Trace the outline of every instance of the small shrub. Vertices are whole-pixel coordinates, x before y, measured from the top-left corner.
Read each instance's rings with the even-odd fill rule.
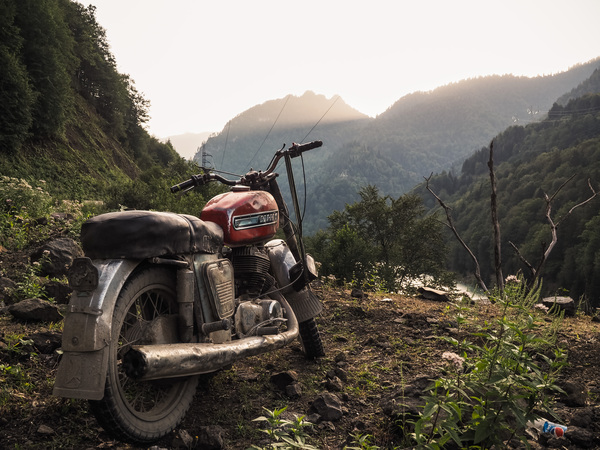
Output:
[[[381,447],[375,446],[377,445],[372,444],[373,436],[369,434],[357,434],[352,434],[352,442],[351,446],[345,446],[343,450],[377,450]]]
[[[565,354],[559,349],[555,349],[553,358],[546,356],[546,350],[554,346],[553,334],[545,336],[531,312],[539,297],[540,287],[528,292],[521,280],[507,284],[504,295],[498,295],[495,299],[502,310],[501,316],[494,325],[471,335],[475,342],[445,338],[456,347],[456,352],[443,355],[448,361],[447,374],[434,381],[425,395],[426,403],[420,417],[415,423],[413,437],[420,448],[439,449],[452,442],[462,448],[472,446],[479,448],[503,447],[508,440],[515,438],[524,440],[526,423],[539,417],[540,410],[551,413],[549,409],[552,393],[560,390],[555,383],[557,374],[565,363]],[[459,325],[464,324],[464,318],[459,307],[457,318]],[[556,316],[555,321],[562,320]]]
[[[286,407],[279,409],[270,410],[264,408],[268,415],[256,418],[254,421],[258,421],[267,422],[268,428],[260,430],[269,436],[271,443],[266,447],[253,446],[250,448],[255,450],[276,449],[294,449],[317,450],[317,448],[306,443],[308,435],[304,432],[304,428],[313,424],[304,420],[304,416],[298,417],[293,421],[288,420],[281,418],[281,414],[288,408]]]
[[[41,217],[47,215],[51,211],[53,204],[52,197],[40,186],[34,187],[25,180],[21,179],[4,176],[0,176],[0,198],[4,199],[2,206],[2,211],[17,215],[21,214],[33,218]],[[45,185],[45,180],[39,180],[40,185]]]

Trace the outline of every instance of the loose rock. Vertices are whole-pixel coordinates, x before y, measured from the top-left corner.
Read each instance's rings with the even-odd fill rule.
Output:
[[[449,294],[448,292],[431,288],[425,287],[419,287],[418,291],[422,298],[430,300],[446,302],[450,302]]]
[[[47,435],[51,435],[55,433],[55,432],[51,427],[42,424],[38,427],[37,432],[38,434]]]
[[[196,448],[204,450],[219,450],[224,448],[224,441],[223,437],[224,431],[221,427],[217,426],[200,426],[198,432],[198,439]]]
[[[312,404],[312,408],[315,412],[319,414],[324,421],[335,421],[340,419],[343,415],[342,406],[342,402],[336,395],[326,392],[319,396]]]
[[[285,392],[286,394],[289,398],[294,399],[300,398],[302,394],[302,389],[300,384],[298,383],[294,383],[287,386],[286,385]]]
[[[576,309],[574,300],[571,297],[557,296],[555,297],[547,297],[542,299],[542,304],[548,308],[548,309],[552,309],[553,307],[559,311],[557,312],[564,311],[565,316],[574,317]]]
[[[9,313],[13,315],[13,317],[19,320],[43,322],[55,322],[61,320],[63,318],[56,306],[38,298],[33,298],[31,299],[27,299],[8,307]]]
[[[287,386],[298,382],[298,376],[296,372],[292,371],[287,371],[276,374],[272,375],[270,379],[272,383],[276,385],[279,390],[285,391]]]
[[[75,258],[83,256],[83,252],[79,245],[72,239],[68,238],[58,238],[40,247],[31,254],[31,262],[41,262],[41,267],[42,275],[60,277],[67,274],[67,271]]]
[[[48,298],[53,298],[57,304],[68,304],[71,294],[73,291],[67,284],[59,282],[60,281],[51,280],[45,283],[44,288]]]
[[[42,354],[52,354],[55,350],[61,346],[62,340],[62,334],[60,333],[49,331],[41,332],[30,335],[29,337],[33,342],[34,347]]]

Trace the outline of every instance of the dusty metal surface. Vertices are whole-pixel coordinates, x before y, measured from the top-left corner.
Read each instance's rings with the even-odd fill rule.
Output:
[[[161,345],[149,345],[135,346],[124,356],[124,363],[128,376],[141,380],[148,380],[195,375],[212,372],[243,358],[268,352],[283,347],[297,338],[299,333],[298,322],[289,304],[283,297],[278,295],[277,298],[285,309],[285,316],[288,321],[288,330],[280,334],[263,336],[255,336],[220,344],[202,343],[184,343]]]

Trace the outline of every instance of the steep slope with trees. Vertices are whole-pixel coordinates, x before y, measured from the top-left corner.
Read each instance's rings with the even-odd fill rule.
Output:
[[[8,0],[0,3],[0,63],[2,70],[0,77],[0,170],[3,175],[20,178],[35,184],[44,179],[44,188],[58,199],[81,200],[87,199],[102,200],[112,209],[123,205],[139,208],[157,207],[155,189],[166,189],[167,181],[159,182],[166,176],[178,181],[197,169],[183,161],[169,144],[164,144],[149,135],[143,127],[148,118],[148,103],[136,89],[130,77],[118,72],[103,29],[96,21],[94,6],[86,7],[70,0]]]
[[[541,256],[542,248],[551,241],[549,224],[546,216],[544,194],[551,195],[560,190],[552,206],[551,218],[556,222],[566,215],[570,209],[592,195],[588,180],[595,191],[600,191],[600,94],[588,94],[570,101],[564,107],[556,103],[542,122],[528,125],[511,127],[494,139],[494,158],[497,169],[499,210],[502,235],[504,272],[510,274],[526,268],[509,245],[509,240],[515,244],[525,259],[535,264]],[[590,203],[574,211],[558,228],[558,241],[551,254],[542,276],[549,292],[562,293],[564,289],[576,298],[583,296],[592,305],[600,306],[600,292],[597,281],[600,277],[600,237],[598,197]],[[455,176],[447,172],[432,178],[430,185],[453,209],[454,221],[459,232],[481,262],[483,278],[489,280],[493,272],[492,239],[489,204],[490,189],[486,163],[489,157],[488,148],[483,148],[464,162],[460,175]],[[464,273],[472,271],[472,262],[463,249],[455,245],[449,258],[451,269]],[[588,83],[594,84],[600,72],[596,71]],[[433,206],[433,200],[424,192],[424,198]]]

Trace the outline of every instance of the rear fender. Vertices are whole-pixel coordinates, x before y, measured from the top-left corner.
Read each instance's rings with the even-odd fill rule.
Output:
[[[114,308],[118,295],[127,279],[139,264],[140,260],[111,259],[107,260],[94,260],[93,264],[99,271],[98,287],[93,292],[82,292],[74,291],[71,297],[64,322],[62,342],[62,358],[58,368],[53,394],[57,396],[98,400],[103,397],[108,363],[108,347],[111,337],[111,325]]]

